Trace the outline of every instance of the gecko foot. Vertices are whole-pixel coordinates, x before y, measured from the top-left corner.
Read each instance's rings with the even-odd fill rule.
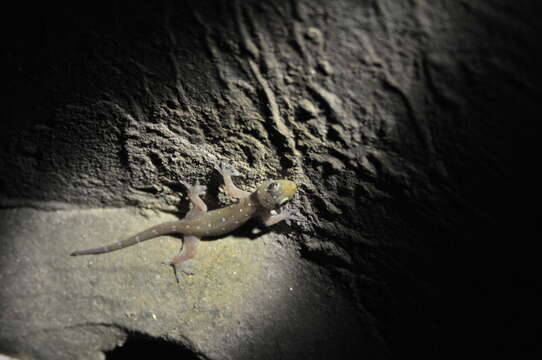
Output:
[[[235,169],[235,167],[229,164],[224,162],[220,162],[219,164],[215,166],[215,170],[216,170],[223,176],[228,176],[226,175],[233,176],[238,176],[242,175]]]
[[[189,194],[197,196],[204,195],[206,192],[207,188],[205,185],[201,185],[197,182],[193,185],[184,181],[180,181],[187,189],[189,193]]]
[[[191,275],[195,274],[193,270],[188,267],[194,264],[192,260],[186,260],[184,261],[175,263],[172,261],[163,261],[162,264],[172,266],[174,270],[177,282],[180,282],[182,274]]]
[[[285,207],[281,209],[281,213],[284,217],[284,221],[289,225],[293,222],[295,223],[299,223],[301,222],[301,218],[298,211],[294,209],[287,207]]]

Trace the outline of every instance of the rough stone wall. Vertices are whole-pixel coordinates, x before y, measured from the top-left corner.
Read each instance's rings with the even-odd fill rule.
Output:
[[[521,271],[531,269],[528,258],[513,272],[502,272],[501,260],[509,264],[517,253],[512,249],[502,258],[503,241],[522,239],[535,221],[522,204],[538,181],[528,173],[535,144],[531,123],[538,117],[540,92],[533,77],[541,60],[537,35],[541,29],[534,2],[486,1],[222,1],[113,2],[19,9],[5,24],[13,34],[3,48],[5,100],[0,127],[0,284],[0,352],[38,358],[95,358],[118,345],[150,341],[153,351],[170,351],[200,358],[328,358],[352,351],[359,356],[382,357],[407,355],[452,357],[472,345],[485,351],[498,350],[491,329],[496,322],[492,306],[496,287],[525,281]],[[107,243],[188,210],[182,181],[208,184],[206,200],[213,208],[229,200],[220,190],[220,177],[212,168],[219,161],[232,162],[242,174],[236,181],[245,190],[268,178],[289,178],[299,183],[299,193],[292,205],[300,215],[295,225],[279,225],[263,235],[252,234],[253,222],[226,239],[203,244],[195,275],[176,285],[170,270],[157,264],[177,251],[174,238],[164,238],[102,257],[76,259],[66,256],[73,250]],[[503,315],[513,330],[521,327],[514,315]]]

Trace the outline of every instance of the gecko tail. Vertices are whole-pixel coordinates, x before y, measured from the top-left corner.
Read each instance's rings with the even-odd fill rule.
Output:
[[[92,248],[94,249],[78,250],[73,252],[69,255],[72,256],[88,255],[95,254],[100,254],[106,252],[101,248]]]
[[[157,225],[131,237],[112,244],[100,247],[75,251],[70,254],[71,256],[90,255],[107,253],[128,247],[136,244],[156,237],[162,235],[174,233],[182,233],[183,227],[181,222],[177,221],[178,222],[170,222]]]
[[[101,254],[106,253],[121,249],[135,244],[141,241],[148,240],[150,237],[146,239],[139,240],[139,236],[138,239],[131,238],[112,244],[105,246],[95,248],[80,250],[76,250],[69,255],[74,256],[86,255]]]

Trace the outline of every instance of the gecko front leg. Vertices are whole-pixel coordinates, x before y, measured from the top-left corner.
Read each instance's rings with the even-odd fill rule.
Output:
[[[288,225],[293,220],[297,220],[299,219],[296,213],[292,212],[291,210],[287,208],[283,208],[279,214],[274,215],[270,213],[266,213],[260,216],[265,226],[271,226],[278,223],[282,221],[285,221]]]
[[[214,168],[223,176],[224,184],[224,190],[228,195],[238,199],[248,198],[251,194],[251,193],[240,189],[235,186],[232,180],[232,176],[236,176],[240,175],[238,171],[232,166],[225,163],[221,163]]]

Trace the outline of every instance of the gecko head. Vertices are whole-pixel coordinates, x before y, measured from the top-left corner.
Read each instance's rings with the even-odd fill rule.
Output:
[[[271,180],[260,185],[256,191],[258,200],[261,205],[265,208],[270,210],[279,208],[282,204],[283,205],[292,199],[297,189],[297,185],[293,181],[287,180]]]

